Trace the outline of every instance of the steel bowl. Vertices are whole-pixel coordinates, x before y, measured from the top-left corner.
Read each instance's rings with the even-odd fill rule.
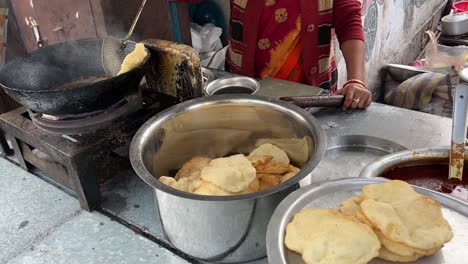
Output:
[[[315,118],[303,109],[282,101],[249,95],[222,95],[199,98],[172,107],[154,117],[144,124],[136,134],[131,144],[130,159],[134,169],[143,180],[155,190],[155,204],[158,210],[161,223],[167,239],[172,245],[190,256],[204,260],[225,263],[244,262],[266,257],[266,234],[268,222],[276,207],[287,195],[299,188],[298,182],[307,175],[316,167],[326,151],[326,136],[324,130]],[[236,153],[247,153],[254,149],[256,141],[265,138],[305,138],[307,156],[302,164],[294,164],[301,167],[301,172],[291,179],[275,187],[251,194],[228,196],[204,196],[183,192],[164,185],[158,181],[158,177],[166,175],[172,176],[187,160],[195,156],[221,157]]]
[[[237,76],[239,77],[226,77],[217,79],[211,82],[206,86],[204,88],[204,94],[207,96],[217,95],[219,93],[233,87],[240,87],[244,88],[245,92],[237,92],[243,94],[256,94],[260,88],[260,84],[254,79],[249,77]]]
[[[449,163],[450,147],[433,147],[431,148],[425,148],[414,150],[407,150],[384,156],[368,165],[360,172],[360,177],[370,178],[368,177],[379,177],[386,172],[392,169],[406,165],[427,164],[444,162]],[[465,152],[465,164],[468,160],[468,148]]]

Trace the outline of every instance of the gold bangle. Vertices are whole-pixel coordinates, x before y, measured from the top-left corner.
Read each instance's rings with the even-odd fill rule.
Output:
[[[350,84],[357,84],[361,86],[362,88],[367,89],[367,87],[365,83],[357,79],[351,79],[346,82],[345,83],[343,86],[344,87]]]
[[[345,83],[343,86],[343,88],[351,85],[357,86],[363,89],[367,90],[367,88],[361,84],[360,83],[348,82],[350,83]]]

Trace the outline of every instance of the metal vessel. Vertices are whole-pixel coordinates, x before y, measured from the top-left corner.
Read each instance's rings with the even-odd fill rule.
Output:
[[[327,151],[320,163],[314,171],[300,182],[300,186],[306,186],[312,183],[328,180],[335,180],[343,178],[347,178],[358,177],[360,172],[366,165],[386,155],[401,151],[408,149],[392,141],[381,138],[364,135],[344,135],[346,136],[328,137]]]
[[[400,165],[409,164],[421,164],[435,162],[439,162],[443,161],[448,163],[450,154],[450,147],[446,146],[447,147],[437,147],[425,148],[414,150],[408,150],[399,152],[389,155],[383,157],[373,162],[368,165],[361,171],[360,176],[366,178],[374,177],[378,177],[387,171]],[[465,152],[465,163],[468,158],[468,149]]]
[[[228,89],[241,89],[244,91],[238,91],[233,93],[244,94],[256,94],[260,87],[259,83],[255,79],[248,77],[229,77],[225,78],[221,78],[214,80],[207,84],[204,88],[204,94],[208,96],[222,94],[231,94],[234,92],[228,92]]]
[[[268,260],[269,264],[300,264],[304,263],[300,255],[288,249],[284,246],[285,229],[287,225],[292,219],[295,214],[300,212],[303,208],[338,208],[341,202],[361,192],[363,186],[370,184],[382,183],[387,180],[379,178],[366,179],[364,178],[352,178],[339,180],[320,182],[300,189],[288,196],[277,208],[268,226],[267,238]],[[425,264],[445,264],[462,263],[466,254],[466,246],[468,243],[468,238],[466,235],[468,231],[468,204],[444,194],[433,191],[423,188],[414,186],[413,188],[419,193],[430,197],[437,200],[441,205],[444,216],[451,226],[455,237],[439,251],[432,256],[419,259],[416,263]],[[389,264],[394,262],[385,261],[380,259],[374,259],[369,264]]]
[[[387,72],[394,81],[399,82],[403,82],[412,77],[416,75],[428,72],[428,71],[411,66],[398,64],[387,64],[386,67]]]
[[[463,35],[467,33],[468,33],[468,13],[459,13],[457,14],[450,14],[446,16],[445,16],[441,19],[442,31],[444,35],[452,36],[456,36]]]
[[[276,207],[287,195],[299,188],[298,182],[315,168],[325,153],[327,141],[324,130],[316,119],[304,110],[285,102],[251,95],[223,95],[205,97],[182,103],[159,114],[147,122],[137,133],[131,145],[130,158],[133,166],[139,177],[154,188],[156,205],[159,211],[159,217],[168,240],[175,247],[187,254],[199,259],[217,262],[244,262],[266,257],[266,243],[265,239],[268,222]],[[169,175],[181,167],[183,163],[195,156],[221,157],[236,153],[247,153],[253,150],[256,140],[265,138],[299,138],[307,140],[307,153],[303,164],[294,164],[301,167],[301,172],[289,180],[275,187],[251,194],[230,196],[202,196],[184,192],[171,188],[159,182],[158,177]]]

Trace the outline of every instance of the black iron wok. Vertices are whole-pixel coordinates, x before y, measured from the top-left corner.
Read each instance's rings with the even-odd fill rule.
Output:
[[[106,78],[101,61],[101,51],[102,39],[84,39],[50,46],[40,49],[24,57],[18,58],[6,65],[0,72],[0,86],[13,98],[24,106],[36,112],[52,115],[75,115],[103,110],[120,101],[127,95],[136,92],[144,75],[144,63],[137,68],[127,73],[111,78]],[[134,47],[134,43],[129,43],[127,48],[130,52]]]

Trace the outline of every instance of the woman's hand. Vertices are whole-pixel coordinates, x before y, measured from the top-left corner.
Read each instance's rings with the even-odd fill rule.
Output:
[[[365,109],[371,105],[372,101],[372,95],[370,91],[358,85],[353,84],[349,84],[344,87],[340,89],[335,92],[336,95],[345,95],[345,101],[342,108],[346,109],[350,108],[353,109]]]

